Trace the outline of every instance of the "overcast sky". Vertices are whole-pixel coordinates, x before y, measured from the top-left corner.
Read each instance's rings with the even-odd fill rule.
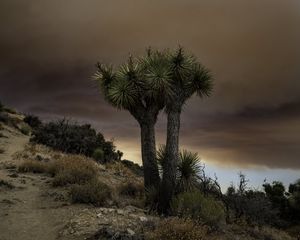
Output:
[[[300,177],[300,26],[300,0],[192,0],[186,1],[172,0],[116,0],[112,1],[90,0],[25,0],[0,0],[0,98],[3,102],[24,112],[37,114],[46,119],[61,117],[68,117],[84,122],[90,122],[108,138],[114,138],[118,148],[125,153],[125,157],[140,163],[140,144],[138,123],[126,112],[116,110],[106,103],[90,78],[95,70],[94,64],[98,61],[116,64],[126,60],[129,54],[142,54],[145,48],[150,45],[157,48],[172,48],[181,45],[198,57],[200,61],[212,71],[215,81],[214,94],[208,99],[191,99],[183,110],[180,143],[182,147],[199,152],[210,173],[216,172],[226,182],[236,179],[236,174],[240,169],[257,180],[257,184],[265,177],[271,180],[276,178],[288,182]],[[157,144],[164,143],[166,122],[163,112],[157,124]]]

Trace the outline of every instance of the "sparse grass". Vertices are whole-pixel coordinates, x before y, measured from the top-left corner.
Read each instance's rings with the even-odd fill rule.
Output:
[[[14,185],[13,185],[10,183],[4,180],[1,180],[0,178],[0,187],[3,187],[7,189],[11,189],[15,188]]]
[[[95,178],[93,178],[93,179],[86,183],[87,184],[80,185],[76,184],[71,186],[71,190],[70,192],[71,198],[74,203],[90,203],[96,206],[103,206],[107,200],[111,198],[111,191],[109,187]]]
[[[191,220],[187,219],[185,220],[177,218],[169,218],[161,221],[157,227],[152,231],[146,231],[145,238],[147,240],[202,240],[206,239],[207,232],[207,228],[206,227],[197,225],[196,223]]]
[[[29,160],[25,160],[18,168],[18,171],[22,173],[26,173],[30,172],[35,173],[47,173],[48,171],[48,167],[46,163],[35,160],[33,160],[27,159]]]

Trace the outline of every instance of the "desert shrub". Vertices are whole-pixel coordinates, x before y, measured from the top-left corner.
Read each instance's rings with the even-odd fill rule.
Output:
[[[248,224],[276,224],[280,222],[277,215],[279,213],[272,206],[271,202],[269,200],[266,196],[264,192],[253,190],[246,190],[242,193],[231,186],[227,191],[225,197],[227,205],[233,214],[233,216],[228,217],[235,220],[233,221],[238,221],[242,218],[246,220]]]
[[[3,154],[5,151],[3,148],[0,148],[0,154]]]
[[[41,120],[36,116],[32,115],[26,115],[23,121],[28,124],[31,128],[35,129],[41,126],[42,124]]]
[[[207,228],[206,227],[197,225],[196,223],[189,219],[169,218],[161,221],[157,227],[153,230],[149,231],[146,231],[145,235],[145,239],[148,240],[202,240],[206,239],[207,232]]]
[[[288,210],[289,214],[288,215],[290,220],[294,221],[299,223],[300,221],[300,180],[298,180],[294,183],[290,184],[288,192],[289,197],[288,198]],[[300,234],[300,231],[299,232]]]
[[[16,114],[17,112],[15,109],[7,107],[5,107],[4,110],[9,113],[12,114]]]
[[[93,158],[97,161],[102,163],[104,160],[104,153],[103,149],[99,148],[96,148],[93,153],[92,158]]]
[[[0,179],[0,187],[1,187],[8,189],[12,189],[16,187],[7,181]]]
[[[86,158],[82,156],[78,156],[74,155],[75,156],[67,156],[61,159],[57,160],[49,166],[48,171],[50,174],[54,175],[53,184],[55,186],[64,186],[70,184],[84,184],[90,181],[95,177],[97,173],[97,169],[95,163]]]
[[[72,185],[71,188],[70,192],[71,198],[74,203],[90,203],[95,205],[96,206],[103,206],[105,203],[105,201],[111,198],[111,191],[108,186],[101,182],[95,178],[90,181],[84,184],[85,185],[81,185],[75,184],[77,185]]]
[[[112,162],[114,163],[110,163],[106,165],[107,169],[111,171],[112,172],[114,172],[112,173],[119,176],[128,177],[132,177],[133,175],[130,169],[129,169],[120,162]]]
[[[143,183],[139,182],[135,182],[129,181],[119,186],[119,190],[118,188],[120,194],[136,198],[142,198],[144,195],[144,187]]]
[[[25,135],[29,135],[31,131],[31,130],[30,126],[26,124],[22,124],[20,127],[20,129],[21,133]]]
[[[173,214],[181,217],[194,219],[215,227],[219,227],[223,223],[225,219],[225,214],[223,205],[218,201],[217,201],[212,197],[208,196],[204,196],[201,192],[197,191],[192,192],[187,192],[180,194],[174,198],[171,204],[171,209]]]
[[[282,182],[274,181],[272,184],[268,183],[263,184],[264,190],[267,196],[270,200],[274,208],[279,209],[281,213],[287,212],[286,211],[288,202],[286,197],[285,194],[285,187]]]
[[[245,221],[249,224],[257,224],[264,225],[262,224],[275,225],[283,225],[279,217],[279,213],[278,209],[274,208],[272,203],[266,193],[261,191],[249,189],[246,184],[250,181],[243,175],[245,174],[239,173],[239,183],[237,184],[237,188],[232,184],[227,190],[226,194],[224,196],[225,203],[228,210],[227,220],[237,222],[241,221]]]
[[[123,160],[120,162],[124,165],[134,173],[139,176],[143,176],[143,167],[129,160]]]
[[[108,162],[117,160],[118,158],[114,144],[110,141],[106,141],[101,133],[97,133],[89,124],[80,125],[64,120],[60,120],[55,122],[51,122],[44,124],[34,131],[31,140],[33,142],[46,145],[54,149],[69,153],[87,155],[85,156],[91,157],[97,148],[101,148],[104,153],[104,162]]]
[[[48,168],[46,164],[46,163],[35,160],[26,160],[18,167],[18,171],[24,173],[30,172],[35,173],[46,173],[48,172]]]

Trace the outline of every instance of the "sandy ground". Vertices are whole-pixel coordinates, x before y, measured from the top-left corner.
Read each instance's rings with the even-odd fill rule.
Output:
[[[74,214],[74,205],[71,210],[68,203],[60,200],[58,201],[52,196],[58,193],[52,192],[48,176],[29,174],[17,174],[15,169],[7,169],[7,166],[16,166],[20,163],[14,157],[15,153],[22,150],[27,143],[29,138],[13,129],[7,128],[2,132],[8,138],[0,138],[0,147],[6,151],[0,155],[0,179],[7,181],[15,186],[13,190],[0,188],[0,240],[39,240],[43,239],[48,240],[57,239],[59,232],[63,226],[63,223],[67,221],[70,216]]]

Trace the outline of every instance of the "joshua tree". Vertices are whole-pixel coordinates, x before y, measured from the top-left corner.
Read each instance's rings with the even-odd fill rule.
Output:
[[[176,183],[176,169],[178,164],[179,154],[179,140],[180,118],[182,108],[186,101],[195,94],[201,98],[207,96],[209,96],[212,90],[212,86],[211,76],[208,70],[198,62],[195,57],[184,53],[183,49],[180,46],[179,49],[168,56],[170,65],[171,75],[171,81],[167,80],[166,83],[166,90],[168,94],[165,94],[166,98],[166,109],[168,122],[167,127],[166,156],[166,160],[163,167],[164,168],[161,189],[160,204],[161,211],[165,212],[169,209],[169,205],[174,193],[174,187]]]
[[[108,66],[98,63],[97,68],[98,70],[95,75],[95,79],[99,81],[101,89],[107,101],[115,107],[129,111],[132,116],[138,121],[141,129],[141,143],[142,159],[144,171],[144,181],[146,189],[152,186],[158,187],[160,180],[156,161],[155,128],[155,124],[159,113],[165,106],[164,98],[162,98],[164,85],[170,75],[169,69],[167,66],[167,60],[164,54],[157,52],[153,52],[149,49],[145,57],[138,59],[130,57],[126,63],[114,70],[112,66]]]

